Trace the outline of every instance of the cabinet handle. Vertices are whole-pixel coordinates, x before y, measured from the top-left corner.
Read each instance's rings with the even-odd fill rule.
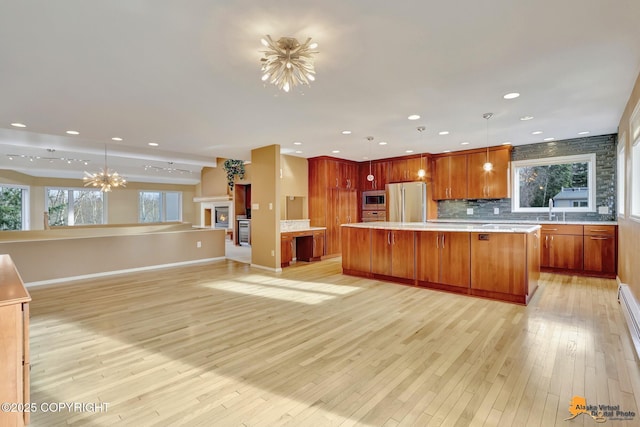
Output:
[[[391,231],[389,231],[388,234],[388,245],[391,245]]]
[[[394,246],[396,242],[396,233],[392,232],[392,242]]]
[[[545,237],[545,248],[548,248],[548,240],[549,236],[547,234]]]
[[[590,237],[591,240],[607,240],[611,237]]]
[[[436,247],[438,250],[439,246],[439,240],[440,236],[441,235],[437,234],[436,239]]]
[[[596,232],[606,232],[610,230],[602,229],[590,229],[587,231]]]
[[[442,247],[444,250],[445,246],[445,236],[443,233],[442,238]]]
[[[555,228],[542,228],[542,231],[556,231],[559,229]]]
[[[336,187],[339,187],[338,177],[337,179],[336,177]]]

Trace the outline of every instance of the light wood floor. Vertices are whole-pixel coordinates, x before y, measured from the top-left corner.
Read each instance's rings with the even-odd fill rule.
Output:
[[[527,307],[340,275],[340,259],[310,264],[299,263],[280,274],[264,272],[233,261],[127,275],[32,289],[31,322],[32,402],[109,402],[107,413],[34,413],[32,426],[78,425],[301,426],[432,426],[593,426],[595,421],[584,416],[565,422],[572,395],[585,396],[588,404],[611,404],[637,413],[640,390],[640,372],[616,298],[616,281],[543,274],[541,288]],[[640,416],[633,422],[608,421],[611,426],[640,425]]]

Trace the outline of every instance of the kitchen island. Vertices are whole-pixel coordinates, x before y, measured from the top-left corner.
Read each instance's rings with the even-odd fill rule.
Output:
[[[343,274],[372,278],[522,304],[527,304],[537,288],[540,269],[540,226],[513,224],[415,223],[374,222],[342,225],[343,258]]]

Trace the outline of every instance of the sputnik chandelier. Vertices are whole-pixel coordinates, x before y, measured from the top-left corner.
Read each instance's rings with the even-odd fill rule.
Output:
[[[268,34],[265,37],[261,39],[261,43],[268,49],[264,51],[264,56],[261,60],[262,64],[262,81],[271,83],[287,93],[294,86],[302,84],[309,85],[311,81],[315,81],[314,55],[318,53],[315,49],[319,46],[309,38],[301,45],[296,38],[282,37],[275,42]]]
[[[105,165],[101,172],[91,173],[85,171],[85,175],[83,179],[85,183],[84,186],[100,187],[100,191],[105,192],[110,192],[113,188],[126,187],[126,179],[118,174],[118,172],[110,170],[107,165],[107,148],[105,144]]]

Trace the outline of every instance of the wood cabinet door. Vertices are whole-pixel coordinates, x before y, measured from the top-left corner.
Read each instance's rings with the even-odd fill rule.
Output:
[[[439,283],[466,288],[470,287],[470,233],[458,232],[445,232],[441,234],[440,245],[440,278]]]
[[[516,295],[525,295],[526,289],[526,234],[512,233],[479,233],[473,232],[471,236],[471,288],[481,290]]]
[[[583,270],[583,235],[567,235],[551,234],[549,238],[549,252],[550,267],[575,270]]]
[[[489,152],[490,161],[493,163],[493,169],[486,174],[486,198],[496,199],[499,198],[509,198],[509,165],[511,153],[509,149],[503,149],[499,150],[494,150]]]
[[[451,156],[436,157],[433,162],[433,200],[441,200],[448,199],[448,191],[450,183],[449,176],[449,165]]]
[[[467,184],[468,180],[467,161],[467,155],[450,155],[449,171],[450,181],[449,199],[463,199],[467,198]]]
[[[439,275],[440,269],[440,233],[433,231],[420,231],[416,233],[416,280],[434,283],[439,283],[440,279]]]
[[[386,183],[389,183],[389,176],[390,162],[386,161],[374,162],[374,190],[385,190]]]
[[[391,238],[391,275],[395,277],[410,279],[415,279],[415,269],[414,265],[415,257],[415,242],[414,238],[415,232],[406,230],[393,230]]]
[[[375,179],[374,170],[374,166],[373,162],[364,162],[359,165],[359,182],[360,180],[359,189],[362,191],[368,191],[375,190],[374,181],[368,181],[367,178],[368,174],[374,175]]]
[[[340,190],[336,188],[327,189],[326,205],[322,208],[326,209],[327,214],[326,229],[326,250],[327,254],[335,254],[340,253],[340,208]]]
[[[615,236],[584,235],[584,271],[607,273],[616,273],[616,240]]]
[[[325,159],[326,165],[326,179],[327,187],[334,188],[341,188],[342,173],[341,166],[340,162],[333,160]]]
[[[324,255],[325,243],[325,232],[324,231],[320,232],[313,232],[313,246],[312,257],[320,257]]]
[[[540,232],[538,231],[527,234],[527,283],[526,294],[529,295],[533,293],[538,285],[540,274]]]
[[[367,273],[371,271],[371,238],[372,230],[367,228],[342,227],[343,241],[344,242],[342,255],[343,269],[353,270]]]
[[[392,183],[403,182],[408,181],[407,172],[407,163],[406,159],[396,159],[391,161],[390,171],[389,178],[389,182]]]
[[[540,267],[551,267],[550,250],[550,246],[551,235],[547,233],[542,233],[540,239]]]
[[[377,229],[371,229],[371,273],[392,276],[391,265],[391,254],[392,246],[391,244],[392,234],[391,230]]]
[[[488,172],[484,171],[483,166],[487,158],[486,152],[478,152],[478,153],[467,154],[468,178],[468,182],[467,186],[468,198],[473,199],[480,199],[487,198],[487,178]]]
[[[281,266],[284,267],[289,265],[293,258],[293,237],[286,235],[281,235]]]
[[[416,181],[427,180],[431,178],[429,173],[429,169],[428,164],[429,163],[428,158],[423,156],[421,157],[407,159],[408,181]],[[417,174],[420,169],[425,169],[425,176],[421,177]]]

